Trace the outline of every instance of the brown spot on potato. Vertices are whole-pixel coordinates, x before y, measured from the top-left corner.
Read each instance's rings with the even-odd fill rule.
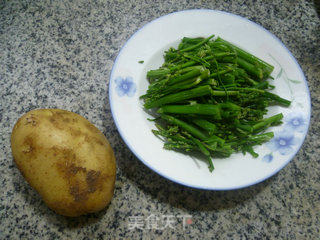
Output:
[[[86,185],[84,182],[78,181],[74,178],[69,178],[70,188],[70,193],[74,198],[74,200],[78,202],[81,201],[86,201],[89,197],[90,194],[95,192],[98,188],[102,188],[102,184],[103,178],[101,177],[101,173],[100,171],[90,170],[88,171],[84,168],[80,168],[80,171],[84,171],[86,174]]]
[[[86,173],[86,175],[85,182],[81,181],[81,178],[79,182],[78,178],[77,180],[75,175],[78,173],[72,172],[76,174],[72,177],[67,180],[69,180],[70,188],[70,193],[74,198],[75,201],[84,201],[88,199],[90,194],[96,192],[97,188],[102,186],[102,180],[100,176],[101,175],[100,171],[90,170],[88,171],[84,168],[74,168],[85,173]]]
[[[86,180],[88,188],[88,192],[91,193],[95,192],[96,191],[100,174],[101,174],[100,171],[97,171],[91,170],[87,173]]]
[[[74,162],[76,159],[76,155],[74,151],[72,149],[59,147],[57,146],[53,146],[51,149],[55,156],[60,155],[62,159],[67,160],[71,162]]]
[[[31,124],[32,126],[36,126],[37,124],[37,120],[35,116],[33,115],[35,114],[30,114],[30,115],[26,117],[26,121],[25,125]]]
[[[65,125],[61,124],[61,122],[57,120],[55,116],[54,115],[50,117],[49,116],[49,120],[54,127],[60,130],[64,130],[64,126]]]
[[[58,170],[66,180],[69,186],[69,192],[73,197],[74,201],[84,201],[88,199],[88,194],[95,192],[101,183],[100,183],[99,179],[100,175],[100,171],[88,170],[84,167],[78,166],[74,163],[79,162],[76,157],[72,150],[66,149],[55,149],[56,152],[60,151],[61,160],[57,162],[57,166]]]
[[[26,136],[23,142],[23,144],[22,149],[21,147],[23,153],[27,154],[31,153],[36,150],[36,144],[34,142],[33,138],[30,136]]]
[[[69,118],[63,118],[63,122],[68,123],[71,121]]]
[[[26,154],[32,152],[33,150],[32,146],[28,146],[30,145],[26,146],[24,147],[26,148],[23,148],[22,152]]]
[[[49,120],[55,128],[57,128],[61,130],[64,130],[66,125],[68,125],[70,122],[71,121],[69,117],[67,116],[71,113],[64,111],[53,111],[55,112],[51,112],[51,116],[48,118]]]
[[[75,175],[79,172],[81,171],[85,173],[87,172],[86,168],[75,166],[75,164],[70,164],[72,165],[67,166],[67,171],[68,175]]]
[[[70,132],[71,136],[78,137],[82,135],[82,131],[81,130],[70,127],[69,128],[69,134]]]
[[[70,194],[75,198],[73,199],[77,202],[82,201],[84,201],[88,199],[88,192],[86,190],[82,190],[78,182],[75,183],[70,186]]]
[[[71,120],[67,117],[71,114],[69,112],[65,111],[55,111],[53,114],[54,118],[55,116],[56,118],[61,120],[65,122],[69,122]]]
[[[95,192],[98,188],[102,188],[102,182],[101,171],[89,170],[83,167],[77,166],[73,163],[66,161],[65,161],[63,165],[60,161],[58,165],[59,172],[63,173],[63,177],[67,180],[69,186],[69,192],[73,197],[75,201],[84,201],[88,199],[88,195]]]
[[[94,138],[95,142],[100,145],[103,146],[104,144],[104,142],[98,138]]]
[[[78,119],[76,118],[72,118],[72,122],[75,123],[79,122],[78,121]]]
[[[54,146],[51,148],[54,158],[55,156],[56,161],[56,165],[58,172],[60,172],[64,178],[69,179],[71,178],[79,172],[86,172],[86,169],[82,167],[77,166],[75,163],[79,163],[81,162],[77,157],[73,149],[62,148],[60,147]]]
[[[89,144],[94,145],[96,143],[102,146],[104,146],[104,142],[100,139],[91,135],[89,135],[85,133],[84,136],[84,142],[91,143]]]

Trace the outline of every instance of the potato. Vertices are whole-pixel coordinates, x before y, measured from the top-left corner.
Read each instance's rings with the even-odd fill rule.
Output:
[[[27,181],[42,197],[45,203],[52,209],[59,214],[73,217],[101,210],[107,206],[113,197],[116,172],[116,166],[114,153],[106,137],[92,124],[87,120],[81,116],[72,112],[58,109],[39,109],[30,111],[21,117],[14,126],[11,137],[11,145],[13,157],[17,166]]]

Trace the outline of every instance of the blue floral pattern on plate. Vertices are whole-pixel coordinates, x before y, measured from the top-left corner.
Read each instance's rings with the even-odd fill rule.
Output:
[[[270,152],[270,154],[266,154],[263,158],[262,161],[269,163],[270,162],[273,160],[273,156]]]
[[[307,129],[307,125],[306,121],[303,116],[302,113],[298,113],[294,112],[289,114],[285,117],[285,128],[289,130],[294,131],[301,133],[305,132]]]
[[[115,78],[115,82],[116,86],[115,89],[118,95],[119,96],[121,97],[126,95],[129,97],[133,97],[135,93],[137,88],[136,89],[136,85],[133,81],[133,78],[129,76],[124,78],[123,77],[119,77]]]
[[[277,151],[282,155],[288,155],[292,151],[294,147],[298,142],[292,131],[287,131],[286,129],[282,131],[275,133],[275,135],[273,139],[272,138],[270,142],[267,143],[267,145],[271,151],[277,152]]]
[[[284,121],[283,129],[279,132],[275,132],[275,137],[269,141],[266,145],[273,153],[265,154],[261,161],[267,162],[271,162],[274,158],[273,154],[280,153],[280,155],[287,155],[291,153],[296,147],[296,146],[300,141],[298,135],[307,131],[307,122],[303,115],[303,113],[299,112],[292,112],[285,116]]]

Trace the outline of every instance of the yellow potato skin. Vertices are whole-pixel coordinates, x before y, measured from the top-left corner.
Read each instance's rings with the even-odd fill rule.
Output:
[[[13,129],[11,137],[11,145],[13,157],[17,166],[27,181],[42,197],[45,203],[53,210],[59,214],[74,217],[101,210],[109,204],[113,196],[116,173],[116,165],[114,153],[106,137],[92,124],[80,115],[65,110],[55,109],[36,109],[25,114],[18,120]]]

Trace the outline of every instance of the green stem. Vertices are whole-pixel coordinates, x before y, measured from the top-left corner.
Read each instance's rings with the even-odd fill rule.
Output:
[[[283,114],[281,113],[268,118],[266,118],[262,120],[258,123],[252,126],[253,130],[254,131],[255,131],[266,128],[267,127],[268,127],[274,123],[276,123],[280,121],[283,117]]]
[[[193,50],[199,47],[207,42],[212,38],[215,36],[213,35],[210,36],[197,44],[194,45],[187,48],[185,48],[181,50],[178,51],[182,52],[185,52]]]
[[[211,95],[214,96],[229,96],[238,95],[239,93],[239,91],[222,91],[212,90]]]
[[[220,107],[219,105],[205,104],[193,104],[191,105],[171,105],[163,106],[156,112],[160,113],[164,113],[183,114],[197,114],[214,116],[217,119],[221,119],[220,111]]]
[[[167,121],[172,124],[176,125],[180,127],[195,137],[199,138],[199,139],[203,140],[207,139],[207,135],[202,132],[193,126],[187,123],[172,116],[164,114],[160,114],[161,118]]]
[[[212,94],[212,90],[210,86],[206,85],[204,86],[199,86],[199,87],[184,91],[168,95],[156,100],[150,102],[146,102],[144,105],[145,108],[148,109],[156,107],[159,107],[166,104],[186,100],[191,98],[203,96]]]
[[[202,67],[201,69],[197,68],[190,71],[182,75],[176,77],[172,79],[169,79],[168,84],[169,85],[173,85],[181,82],[185,80],[199,76],[202,72],[206,70],[206,69]]]
[[[210,156],[210,153],[202,142],[197,139],[192,137],[191,139],[193,140],[195,144],[197,144],[198,147],[201,152],[205,155],[209,165],[208,167],[210,172],[212,172],[214,170],[214,166],[212,160]]]
[[[274,68],[274,66],[273,66],[259,58],[236,46],[229,42],[219,37],[218,37],[216,41],[216,42],[220,42],[228,46],[234,50],[237,54],[240,57],[244,59],[248,62],[254,65],[259,64],[264,70],[265,76],[263,77],[266,77],[270,75]]]
[[[196,119],[192,119],[192,122],[203,129],[207,131],[210,136],[214,134],[216,132],[217,128],[215,124],[204,119],[194,118]]]
[[[223,146],[225,142],[225,140],[215,135],[213,135],[211,136],[204,141],[207,143],[212,143],[216,142],[221,146]]]
[[[283,106],[289,107],[291,103],[291,101],[285,99],[275,94],[265,91],[264,94],[264,96],[275,101],[280,104],[285,105]]]
[[[260,80],[264,79],[263,78],[263,73],[262,69],[257,67],[250,63],[239,57],[238,56],[237,62],[239,65],[241,67],[247,71],[250,75],[254,76]]]
[[[227,73],[232,71],[234,69],[230,68],[226,68],[228,69],[221,70],[217,72],[212,73],[209,77],[213,77]]]

